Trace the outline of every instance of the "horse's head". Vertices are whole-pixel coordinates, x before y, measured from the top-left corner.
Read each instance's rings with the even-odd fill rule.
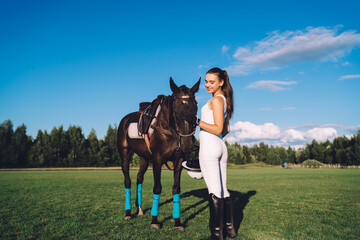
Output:
[[[173,99],[173,106],[175,121],[176,126],[177,130],[181,136],[181,141],[182,149],[186,152],[191,151],[193,144],[194,140],[193,135],[195,131],[194,125],[193,127],[186,121],[180,118],[181,114],[185,112],[192,115],[196,115],[198,110],[197,103],[195,97],[195,93],[199,90],[199,86],[201,78],[194,85],[192,88],[189,88],[184,85],[178,87],[174,82],[172,78],[170,78],[170,86],[173,93],[172,95]]]

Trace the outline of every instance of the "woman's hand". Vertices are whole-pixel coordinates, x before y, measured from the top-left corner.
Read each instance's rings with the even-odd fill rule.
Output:
[[[181,118],[188,122],[190,124],[194,127],[198,126],[199,125],[201,120],[195,115],[191,114],[187,112],[181,112],[180,117]]]

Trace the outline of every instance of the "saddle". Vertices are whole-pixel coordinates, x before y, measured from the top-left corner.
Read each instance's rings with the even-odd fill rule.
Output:
[[[129,127],[128,132],[129,137],[135,139],[144,139],[148,149],[151,155],[149,136],[150,137],[154,131],[154,129],[150,127],[155,124],[156,120],[157,117],[161,109],[161,106],[166,96],[162,95],[159,95],[156,99],[151,102],[141,102],[139,105],[139,110],[140,116],[137,122],[134,122],[130,123]]]
[[[149,135],[149,130],[151,125],[153,124],[154,118],[156,118],[160,110],[161,105],[165,97],[164,95],[159,95],[156,99],[151,102],[141,102],[139,105],[139,109],[140,117],[138,123],[138,135],[141,136],[145,134],[145,135]]]

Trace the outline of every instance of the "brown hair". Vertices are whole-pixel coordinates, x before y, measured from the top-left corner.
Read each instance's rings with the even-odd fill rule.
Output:
[[[224,70],[215,67],[215,68],[210,69],[207,73],[213,74],[217,74],[219,78],[219,80],[223,80],[224,82],[223,86],[221,88],[224,93],[224,95],[226,99],[226,103],[227,105],[225,122],[224,126],[228,126],[233,113],[234,106],[233,105],[233,90],[231,85],[229,79],[228,73]]]

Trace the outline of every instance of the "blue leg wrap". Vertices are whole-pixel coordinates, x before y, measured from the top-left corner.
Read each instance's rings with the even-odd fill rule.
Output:
[[[129,210],[133,209],[131,207],[131,197],[130,199],[131,193],[131,189],[129,188],[125,188],[125,210]]]
[[[153,194],[153,203],[151,211],[151,215],[154,216],[158,216],[158,212],[159,204],[160,194]]]
[[[173,217],[174,219],[179,218],[180,218],[180,194],[176,194],[174,195],[173,196]]]
[[[137,186],[137,190],[136,205],[137,207],[142,206],[142,184],[138,184]]]

